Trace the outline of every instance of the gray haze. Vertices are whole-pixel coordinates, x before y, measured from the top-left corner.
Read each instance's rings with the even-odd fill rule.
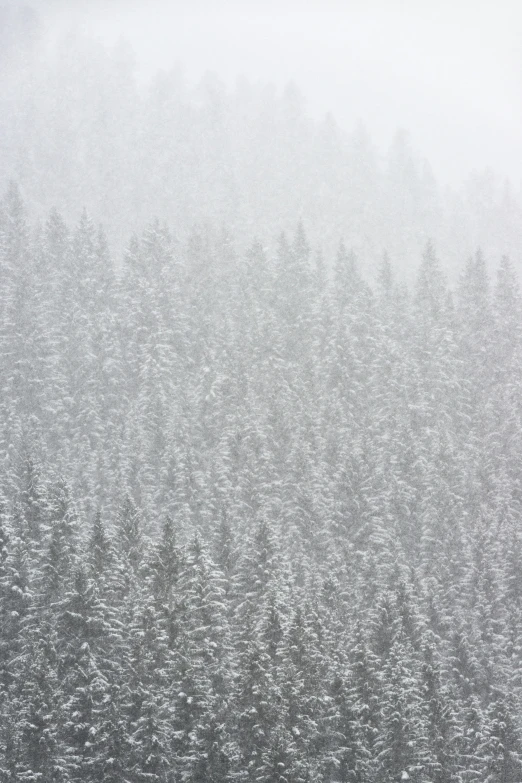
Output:
[[[215,71],[231,86],[240,75],[281,85],[295,79],[305,97],[308,110],[318,116],[331,111],[340,125],[349,128],[362,119],[381,150],[387,148],[397,127],[407,127],[415,146],[428,158],[438,178],[458,184],[473,170],[493,169],[501,178],[509,177],[517,185],[522,178],[522,5],[514,0],[495,2],[401,2],[397,0],[342,3],[264,3],[158,2],[143,2],[67,3],[42,3],[52,28],[66,29],[73,20],[110,42],[122,35],[130,40],[137,54],[139,66],[144,74],[180,61],[189,79],[196,81],[208,70]]]
[[[513,3],[464,5],[388,3],[321,5],[210,3],[121,2],[67,3],[56,0],[0,3],[0,182],[17,181],[32,214],[43,220],[53,206],[74,222],[83,209],[107,227],[110,243],[121,252],[132,233],[158,217],[182,240],[198,225],[226,226],[241,245],[258,235],[267,243],[302,220],[314,249],[322,249],[330,263],[341,238],[358,256],[363,267],[373,270],[385,250],[407,274],[413,273],[428,241],[434,241],[447,271],[458,275],[466,258],[480,247],[492,266],[505,254],[522,267],[520,246],[522,158],[519,130],[522,126],[520,33],[522,13]]]

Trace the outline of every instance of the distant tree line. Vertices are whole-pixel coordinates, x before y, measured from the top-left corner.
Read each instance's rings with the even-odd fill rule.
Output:
[[[207,222],[228,227],[243,248],[257,231],[263,237],[292,229],[300,216],[313,243],[332,255],[341,236],[356,250],[362,269],[368,270],[385,247],[401,271],[414,269],[429,237],[436,242],[444,268],[449,272],[479,245],[491,259],[507,253],[518,268],[521,264],[520,235],[522,196],[519,183],[500,180],[492,171],[474,172],[462,186],[439,182],[404,130],[399,130],[386,150],[379,150],[363,123],[347,131],[330,115],[318,121],[309,116],[303,95],[294,83],[281,90],[241,78],[233,89],[226,86],[216,74],[208,73],[193,87],[183,76],[182,63],[145,79],[131,47],[123,42],[109,48],[76,30],[60,37],[50,46],[36,13],[13,6],[0,13],[0,184],[14,177],[24,190],[32,213],[44,220],[54,205],[68,222],[75,220],[84,204],[96,222],[106,221],[111,241],[120,250],[137,226],[140,232],[155,217],[168,222],[183,243],[195,225]]]

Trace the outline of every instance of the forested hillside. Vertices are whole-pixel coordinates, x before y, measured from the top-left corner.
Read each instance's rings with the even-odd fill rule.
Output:
[[[518,783],[522,778],[522,532],[522,306],[516,274],[509,260],[473,255],[463,261],[457,283],[448,285],[438,248],[427,243],[412,284],[405,284],[387,255],[376,257],[371,274],[363,273],[356,254],[342,244],[334,256],[318,255],[300,223],[291,234],[252,240],[247,252],[226,229],[198,229],[182,242],[157,220],[129,240],[122,262],[112,257],[104,234],[85,213],[71,226],[54,210],[40,223],[29,216],[17,185],[10,185],[0,211],[0,488],[0,781],[215,783],[384,783],[408,779],[421,783]]]

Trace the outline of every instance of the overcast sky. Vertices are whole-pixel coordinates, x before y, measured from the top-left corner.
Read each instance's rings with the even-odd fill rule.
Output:
[[[345,0],[301,3],[219,0],[189,0],[169,2],[158,0],[93,0],[84,7],[80,0],[64,3],[40,0],[54,20],[66,26],[73,17],[111,42],[121,35],[130,40],[145,71],[182,62],[189,81],[198,80],[207,69],[214,70],[233,86],[238,75],[269,81],[281,87],[295,79],[304,94],[308,111],[318,116],[330,110],[341,125],[349,129],[361,118],[380,147],[384,149],[399,126],[409,129],[415,147],[429,159],[438,177],[455,182],[463,179],[471,170],[492,167],[502,177],[509,176],[518,185],[522,179],[522,0],[439,0],[410,2],[403,0]]]

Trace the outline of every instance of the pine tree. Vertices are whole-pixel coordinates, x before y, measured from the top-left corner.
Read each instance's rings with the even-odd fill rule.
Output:
[[[404,772],[411,780],[426,781],[430,780],[431,758],[427,728],[426,711],[422,696],[417,662],[410,643],[402,632],[394,639],[389,656],[381,672],[382,683],[381,700],[382,717],[378,737],[375,744],[378,765],[377,780],[400,780]]]

